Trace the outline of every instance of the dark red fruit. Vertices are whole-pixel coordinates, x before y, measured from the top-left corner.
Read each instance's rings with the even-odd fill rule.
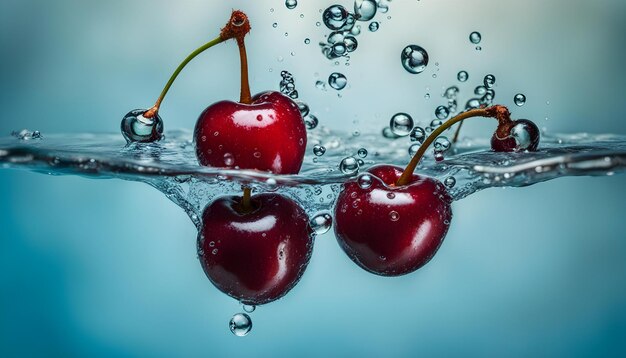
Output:
[[[452,217],[451,200],[443,185],[434,179],[413,174],[408,185],[394,186],[402,174],[403,168],[387,165],[371,167],[367,174],[363,174],[358,178],[347,182],[339,196],[335,211],[335,231],[339,244],[352,260],[367,271],[384,276],[396,276],[410,273],[425,265],[436,253],[446,235]]]
[[[509,152],[532,151],[536,151],[538,147],[540,138],[540,132],[537,126],[532,121],[524,119],[514,120],[499,125],[498,129],[493,135],[491,139],[491,146],[494,151],[499,152]]]
[[[197,121],[194,133],[197,157],[201,165],[225,168],[252,169],[271,172],[275,174],[298,174],[303,161],[307,139],[305,125],[297,105],[294,101],[278,92],[271,91],[255,95],[250,105],[229,101],[219,101],[204,110]]]
[[[242,213],[241,197],[227,196],[219,198],[207,206],[203,214],[203,225],[198,238],[198,249],[200,261],[207,276],[218,289],[230,296],[246,304],[257,305],[268,303],[283,296],[296,285],[306,268],[312,252],[314,238],[307,215],[302,208],[292,200],[277,194],[259,194],[251,198],[252,208],[250,212]]]

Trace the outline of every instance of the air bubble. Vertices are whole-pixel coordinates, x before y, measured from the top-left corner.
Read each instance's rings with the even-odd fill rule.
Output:
[[[471,33],[469,37],[471,43],[475,44],[479,44],[481,41],[482,37],[480,33],[475,31]]]
[[[305,38],[304,41],[305,44],[310,44],[310,39],[309,38]]]
[[[252,321],[250,317],[245,313],[236,313],[231,319],[229,323],[229,327],[232,333],[237,336],[240,337],[246,336],[252,329]]]
[[[442,120],[446,119],[449,115],[449,109],[445,106],[438,106],[435,111],[435,114],[438,119]]]
[[[243,304],[243,310],[248,313],[251,313],[255,311],[256,307],[255,305],[249,305]]]
[[[400,216],[396,211],[391,211],[389,214],[389,216],[390,220],[395,222],[399,220]],[[384,261],[384,258],[383,259]]]
[[[496,80],[495,76],[491,74],[489,74],[484,77],[484,85],[487,89],[491,89],[494,87]]]
[[[345,174],[350,175],[357,173],[359,169],[359,164],[356,158],[349,156],[351,157],[347,157],[342,160],[339,166],[340,170]]]
[[[348,16],[348,12],[343,6],[339,5],[332,5],[325,10],[322,15],[322,19],[327,28],[331,30],[338,30],[345,26],[347,21]]]
[[[415,155],[419,149],[421,145],[421,143],[418,143],[411,145],[408,150],[409,156],[411,157],[415,156]]]
[[[427,52],[421,47],[417,45],[408,45],[402,50],[401,55],[401,62],[406,71],[413,74],[418,74],[424,71],[428,65],[429,57]]]
[[[451,146],[451,144],[447,137],[443,136],[437,137],[434,142],[434,146],[435,150],[443,152],[447,151]]]
[[[337,90],[341,90],[346,87],[347,83],[347,79],[343,74],[336,72],[335,72],[330,75],[328,79],[328,83],[333,89]]]
[[[366,158],[368,154],[368,153],[367,149],[363,148],[360,148],[357,153],[358,156],[362,158]]]
[[[393,133],[398,136],[406,136],[410,134],[414,126],[414,123],[412,117],[406,113],[398,113],[393,115],[390,121],[390,128]]]
[[[448,189],[453,188],[456,184],[456,179],[452,176],[448,177],[444,180],[444,184]]]
[[[326,149],[324,146],[317,144],[313,147],[313,152],[315,156],[322,156],[325,154],[326,150]]]
[[[310,225],[311,227],[317,235],[321,235],[328,232],[332,226],[332,216],[327,213],[321,213],[314,216],[310,221]]]
[[[421,144],[425,140],[426,134],[424,129],[420,127],[415,127],[411,132],[409,136],[410,136],[410,140],[413,142],[417,142]]]
[[[319,124],[319,120],[314,115],[310,114],[304,119],[304,120],[306,128],[309,130],[315,129],[318,125]]]
[[[521,107],[521,106],[525,105],[526,101],[526,96],[523,94],[519,93],[514,96],[514,101],[516,105]]]
[[[459,73],[458,71],[457,77],[458,81],[462,82],[466,82],[468,80],[469,76],[468,72],[466,71],[460,71]]]
[[[296,103],[300,112],[302,117],[304,118],[305,117],[309,114],[310,110],[309,105],[304,102],[300,101],[296,101]]]
[[[136,109],[126,114],[122,120],[121,125],[121,130],[122,134],[128,143],[135,142],[153,142],[162,139],[163,127],[163,123],[161,117],[157,114],[152,118],[146,118],[142,115],[147,111],[143,109]]]
[[[363,189],[367,189],[371,187],[373,180],[372,176],[368,174],[362,174],[357,180],[357,182],[360,188]]]
[[[380,25],[379,22],[373,21],[375,22],[371,22],[368,27],[369,31],[374,32],[375,32],[379,29]]]
[[[355,0],[354,5],[354,11],[357,20],[362,21],[368,21],[372,19],[375,15],[377,10],[377,3],[373,0]]]
[[[289,9],[293,9],[297,7],[298,3],[297,4],[297,0],[286,0],[285,2],[285,6]]]

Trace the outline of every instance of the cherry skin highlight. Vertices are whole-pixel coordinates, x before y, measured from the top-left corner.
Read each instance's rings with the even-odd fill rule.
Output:
[[[452,216],[451,199],[443,185],[434,179],[413,174],[407,185],[397,186],[395,184],[403,173],[403,168],[389,165],[380,165],[371,168],[359,177],[345,183],[338,199],[335,211],[335,233],[340,246],[354,262],[364,269],[372,273],[384,276],[397,276],[411,273],[426,264],[434,256],[441,244],[448,230]]]
[[[278,92],[270,91],[253,96],[251,105],[229,101],[217,102],[204,110],[197,121],[194,133],[197,157],[201,165],[225,168],[252,169],[271,172],[275,174],[297,174],[302,166],[307,142],[306,129],[297,104],[289,98]]]
[[[536,151],[538,147],[540,138],[540,132],[537,126],[532,121],[524,119],[513,120],[500,125],[491,138],[491,146],[493,151],[500,152],[509,152],[532,151]]]
[[[219,198],[207,206],[202,216],[203,224],[198,237],[198,249],[200,262],[210,281],[221,291],[245,304],[260,305],[279,299],[295,286],[306,269],[312,252],[314,236],[307,216],[303,209],[292,200],[277,194],[260,194],[251,197],[252,207],[248,213],[242,210],[241,197],[227,196]]]

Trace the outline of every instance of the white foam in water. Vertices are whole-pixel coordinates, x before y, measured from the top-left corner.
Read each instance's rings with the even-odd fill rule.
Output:
[[[94,178],[115,178],[144,182],[155,187],[186,211],[197,226],[203,209],[216,196],[230,193],[240,194],[242,184],[252,185],[255,191],[278,191],[298,201],[312,218],[322,212],[331,212],[342,183],[376,164],[391,164],[405,166],[411,158],[406,153],[413,142],[407,137],[389,139],[378,133],[357,136],[320,127],[309,133],[309,140],[303,167],[299,175],[276,175],[249,170],[228,170],[198,166],[191,131],[168,131],[166,139],[157,143],[127,145],[120,134],[48,135],[38,141],[26,141],[13,137],[0,138],[0,166],[10,168],[18,168],[53,174],[79,175]],[[432,149],[415,172],[433,177],[443,182],[456,183],[448,189],[456,201],[480,190],[492,187],[518,187],[566,176],[591,175],[611,175],[626,169],[626,137],[614,135],[599,135],[577,134],[542,137],[539,151],[530,153],[497,153],[490,150],[487,139],[462,141],[446,152],[444,161],[435,162]],[[341,163],[346,157],[359,158],[364,148],[369,155],[359,161],[358,170],[341,171]],[[320,145],[326,148],[324,155],[318,156]]]

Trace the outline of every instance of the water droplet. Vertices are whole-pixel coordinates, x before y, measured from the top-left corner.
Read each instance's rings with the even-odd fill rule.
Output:
[[[318,126],[319,122],[318,118],[311,114],[309,114],[305,119],[304,117],[305,126],[310,130],[314,129]]]
[[[455,99],[460,90],[459,89],[457,86],[450,86],[452,87],[447,88],[443,96],[447,98],[448,99]]]
[[[454,187],[456,183],[456,179],[452,176],[448,177],[444,180],[444,185],[448,188],[452,188]]]
[[[482,37],[480,33],[475,31],[471,33],[469,37],[471,43],[475,44],[479,44],[481,41]]]
[[[516,105],[521,107],[521,106],[525,105],[526,101],[526,96],[523,94],[519,93],[514,96],[514,101]]]
[[[409,147],[408,152],[409,156],[411,157],[415,156],[415,155],[419,149],[421,145],[421,143],[416,143],[414,144],[413,144]]]
[[[313,147],[313,151],[314,155],[319,157],[320,156],[324,155],[326,151],[326,149],[324,146],[317,144]]]
[[[396,211],[391,211],[389,214],[389,216],[390,220],[395,222],[399,220],[400,216]]]
[[[363,148],[360,148],[357,153],[359,157],[364,158],[366,158],[368,154],[368,153],[367,149]]]
[[[347,157],[342,160],[339,166],[340,170],[345,174],[350,175],[357,173],[359,169],[359,164],[356,158],[349,156],[351,157]]]
[[[481,104],[479,99],[475,98],[471,99],[466,103],[466,109],[471,109],[480,108]]]
[[[310,225],[311,227],[317,235],[321,235],[327,233],[330,229],[332,225],[332,216],[328,213],[319,213],[313,217],[310,221]]]
[[[229,327],[232,333],[237,336],[242,337],[247,335],[251,331],[252,327],[252,321],[250,317],[245,313],[236,313],[231,319],[229,323]]]
[[[406,71],[413,74],[418,74],[424,71],[428,65],[429,57],[426,51],[422,47],[415,45],[408,45],[402,50],[401,57],[401,62]]]
[[[484,86],[477,86],[474,91],[475,94],[481,96],[485,95],[487,91],[487,88]]]
[[[309,114],[310,110],[308,104],[304,102],[300,101],[296,101],[296,103],[300,112],[302,117],[304,118],[305,117]]]
[[[368,27],[369,31],[374,32],[375,32],[379,29],[380,25],[379,22],[373,21],[375,22],[371,22]]]
[[[232,166],[234,163],[234,158],[232,154],[230,153],[225,153],[224,156],[224,164],[227,166]]]
[[[328,84],[333,88],[337,90],[342,90],[347,84],[347,78],[342,74],[337,72],[333,72],[329,77],[328,80]]]
[[[310,44],[310,39],[309,38],[305,38],[304,41],[305,44]]]
[[[325,10],[322,15],[322,19],[327,28],[331,30],[338,30],[345,26],[347,21],[348,16],[348,12],[343,6],[339,5],[332,5]]]
[[[380,11],[382,13],[387,13],[389,9],[389,5],[388,4],[389,0],[379,0],[378,3],[378,11]]]
[[[122,120],[121,125],[121,130],[122,134],[128,143],[135,142],[153,142],[162,139],[163,127],[163,123],[161,117],[157,114],[152,118],[146,118],[142,115],[147,111],[142,109],[136,109],[126,114]]]
[[[250,313],[254,312],[256,308],[256,306],[254,305],[249,305],[243,304],[242,307],[245,312]]]
[[[277,28],[278,24],[278,23],[275,22],[272,24],[273,28]]]
[[[488,89],[492,89],[495,84],[496,80],[495,76],[491,74],[489,74],[484,77],[484,86]]]
[[[468,72],[466,71],[460,71],[459,73],[458,71],[457,77],[458,81],[462,82],[466,82],[468,80],[469,76]]]
[[[297,4],[297,0],[286,0],[285,2],[285,6],[289,9],[293,9],[296,8]]]
[[[390,120],[390,128],[393,133],[398,136],[406,136],[410,134],[414,126],[414,123],[412,117],[406,113],[400,113],[394,114]]]
[[[362,174],[357,180],[357,182],[360,188],[365,189],[367,189],[371,187],[373,179],[371,175],[367,174]]]
[[[375,15],[377,10],[377,3],[373,0],[355,0],[354,5],[354,11],[357,20],[362,21],[368,21],[372,19]]]
[[[326,90],[326,86],[325,82],[318,80],[315,84],[316,88],[320,89],[321,90]]]
[[[447,137],[443,136],[437,137],[434,143],[434,148],[438,151],[444,152],[448,150],[451,146],[451,144]]]
[[[445,106],[438,106],[435,111],[435,114],[438,119],[442,120],[446,119],[449,115],[449,109]]]
[[[417,142],[421,144],[425,139],[426,134],[423,128],[419,127],[415,127],[411,132],[409,136],[410,136],[410,140],[413,142]]]
[[[439,119],[433,119],[430,124],[430,128],[433,130],[439,127],[443,124],[443,121]]]
[[[346,36],[344,39],[344,45],[346,49],[348,52],[352,52],[356,50],[358,46],[358,42],[355,37],[351,36]]]

